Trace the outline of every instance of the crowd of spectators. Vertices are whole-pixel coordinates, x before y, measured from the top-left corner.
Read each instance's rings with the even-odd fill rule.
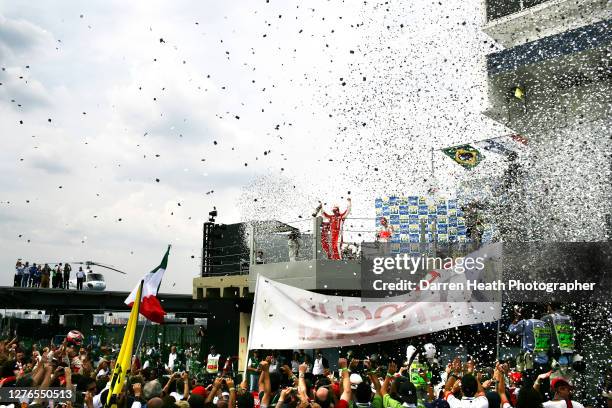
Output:
[[[285,353],[253,351],[249,358],[245,377],[222,364],[219,353],[212,347],[197,374],[192,371],[194,366],[189,361],[197,358],[197,349],[190,346],[180,350],[174,345],[163,359],[153,345],[143,345],[141,358],[135,358],[122,393],[117,398],[118,407],[145,408],[371,408],[469,407],[524,408],[538,407],[553,408],[582,408],[582,404],[572,398],[572,383],[550,371],[539,375],[533,380],[521,375],[510,362],[497,362],[493,367],[481,367],[474,361],[463,361],[457,356],[445,366],[433,364],[424,357],[427,353],[417,354],[406,362],[398,356],[369,355],[359,359],[350,354],[333,362],[337,369],[332,370],[329,363],[320,351],[316,351],[311,359],[303,350],[295,351],[289,359]],[[61,345],[36,346],[26,349],[17,339],[0,341],[0,387],[76,387],[75,402],[63,403],[54,402],[54,406],[101,408],[106,400],[117,348],[84,346],[67,338]],[[22,407],[48,406],[48,400],[22,400]],[[612,394],[608,390],[600,398],[612,407]],[[19,405],[4,403],[13,408]]]
[[[32,263],[18,259],[15,266],[14,285],[16,287],[47,288],[70,289],[70,284],[72,268],[69,263],[62,263],[56,264],[53,268],[47,263]],[[78,271],[75,274],[76,281],[75,282],[76,289],[82,290],[83,286],[88,270],[83,270],[83,267],[79,267]]]

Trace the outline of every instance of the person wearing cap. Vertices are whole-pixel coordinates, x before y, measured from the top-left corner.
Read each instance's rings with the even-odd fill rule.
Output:
[[[208,390],[204,386],[200,385],[196,385],[191,391],[191,395],[199,395],[205,398],[206,398],[208,394]]]
[[[571,399],[571,395],[573,387],[567,379],[560,377],[558,377],[551,380],[551,389],[554,393],[553,400],[542,403],[544,408],[584,408],[584,405]],[[540,378],[538,376],[538,381]],[[534,386],[535,389],[535,383]]]
[[[109,362],[105,358],[101,358],[98,364],[96,378],[104,377],[108,376],[110,372],[109,367]]]

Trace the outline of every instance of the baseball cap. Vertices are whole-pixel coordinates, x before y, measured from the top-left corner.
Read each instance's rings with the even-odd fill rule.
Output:
[[[568,380],[564,378],[560,377],[556,377],[558,378],[554,378],[551,382],[551,388],[554,389],[560,386],[567,386],[572,387],[572,386]]]
[[[521,372],[514,371],[516,372],[510,372],[509,376],[515,384],[517,384],[521,382],[523,377]]]
[[[208,392],[206,388],[200,385],[198,385],[192,389],[191,394],[200,395],[206,398],[208,394]]]

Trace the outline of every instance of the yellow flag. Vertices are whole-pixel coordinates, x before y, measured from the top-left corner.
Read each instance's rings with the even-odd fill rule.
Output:
[[[130,370],[131,366],[132,353],[139,314],[139,310],[143,283],[141,280],[130,315],[124,335],[121,347],[110,381],[110,387],[105,407],[116,407],[115,403],[111,404],[112,397],[120,394],[124,384],[128,370]]]

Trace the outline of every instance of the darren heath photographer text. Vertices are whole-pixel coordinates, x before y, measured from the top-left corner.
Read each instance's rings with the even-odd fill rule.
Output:
[[[373,283],[374,290],[381,291],[405,291],[420,290],[443,291],[462,291],[466,290],[495,291],[513,290],[520,291],[545,291],[549,293],[561,291],[571,292],[574,291],[593,291],[596,283],[584,283],[576,281],[570,282],[547,282],[535,281],[525,282],[518,280],[508,280],[507,282],[495,281],[486,283],[475,280],[469,280],[462,282],[434,282],[426,280],[421,280],[417,282],[405,280],[401,280],[393,282],[385,282],[382,280],[375,280]]]

